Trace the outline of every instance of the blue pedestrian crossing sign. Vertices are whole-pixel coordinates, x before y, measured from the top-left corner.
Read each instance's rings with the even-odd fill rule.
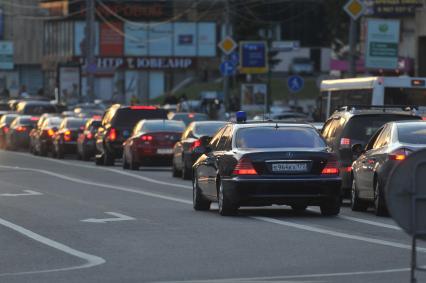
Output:
[[[221,63],[220,68],[221,74],[224,76],[230,76],[234,75],[236,68],[236,66],[230,61],[225,61]]]
[[[290,92],[295,93],[296,93],[302,90],[304,86],[304,80],[301,76],[295,75],[288,77],[287,85]]]

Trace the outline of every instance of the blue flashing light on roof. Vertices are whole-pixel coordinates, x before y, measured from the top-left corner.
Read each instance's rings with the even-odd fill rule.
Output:
[[[245,111],[238,111],[236,114],[236,120],[238,123],[242,123],[246,122],[247,118],[247,115]]]

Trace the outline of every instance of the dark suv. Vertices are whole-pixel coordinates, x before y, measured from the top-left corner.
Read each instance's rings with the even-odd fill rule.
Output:
[[[354,160],[352,149],[353,145],[358,144],[365,146],[370,139],[376,132],[380,128],[388,122],[404,120],[419,120],[422,118],[417,116],[412,108],[406,108],[386,106],[370,106],[366,107],[354,106],[346,106],[332,114],[323,127],[322,134],[328,144],[337,155],[340,172],[342,179],[342,193],[345,197],[349,197],[352,184],[352,164]]]
[[[105,113],[102,120],[102,124],[96,135],[96,149],[97,153],[95,157],[95,161],[96,165],[102,165],[109,166],[114,165],[115,158],[121,158],[123,154],[123,142],[131,136],[132,129],[140,120],[149,119],[167,119],[167,111],[153,106],[124,106],[117,104],[110,107]]]

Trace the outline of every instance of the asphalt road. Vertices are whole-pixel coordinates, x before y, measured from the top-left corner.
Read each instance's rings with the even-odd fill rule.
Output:
[[[169,168],[143,168],[138,172],[124,171],[118,166],[110,168],[94,166],[93,162],[82,162],[75,160],[57,160],[32,156],[26,153],[0,151],[0,282],[178,282],[183,281],[208,282],[409,282],[410,238],[389,218],[378,218],[371,213],[354,213],[346,206],[338,217],[321,217],[317,208],[297,214],[287,207],[276,207],[260,209],[243,209],[237,217],[220,217],[214,209],[209,212],[196,212],[192,210],[191,182],[173,178]],[[426,247],[419,250],[419,262],[426,264]],[[419,282],[426,282],[426,274],[419,274]]]

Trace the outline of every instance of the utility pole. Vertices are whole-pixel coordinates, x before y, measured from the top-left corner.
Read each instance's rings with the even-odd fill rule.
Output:
[[[86,43],[86,61],[87,87],[88,97],[90,102],[94,102],[95,96],[94,91],[95,79],[94,75],[96,70],[95,45],[96,45],[95,36],[95,0],[86,0],[86,27],[85,31]]]
[[[230,36],[232,36],[232,33],[230,19],[230,8],[229,1],[231,0],[225,0],[225,13],[224,17],[225,21],[225,37]],[[224,99],[226,111],[229,111],[230,102],[229,85],[229,77],[225,75],[223,77],[223,87]],[[223,61],[228,61],[229,59],[229,55],[224,54],[223,57]]]
[[[350,22],[349,37],[349,43],[350,47],[349,56],[349,73],[350,77],[355,77],[356,75],[356,51],[357,31],[357,21],[352,18],[351,18]]]

